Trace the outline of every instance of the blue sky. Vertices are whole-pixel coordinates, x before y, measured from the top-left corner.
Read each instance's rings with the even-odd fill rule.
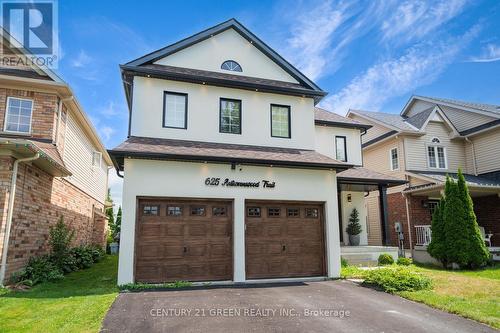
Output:
[[[108,148],[114,147],[124,140],[127,134],[127,110],[118,65],[126,62],[233,17],[237,19],[317,83],[329,94],[320,105],[328,109],[344,115],[349,107],[398,113],[412,94],[451,98],[495,104],[500,103],[500,2],[491,0],[399,1],[235,1],[123,1],[59,1],[59,34],[62,57],[59,63],[58,73],[71,86]],[[110,180],[115,200],[120,202],[120,181],[113,175]]]

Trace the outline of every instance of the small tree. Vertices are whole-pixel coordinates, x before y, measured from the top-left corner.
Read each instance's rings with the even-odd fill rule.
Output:
[[[113,238],[117,241],[119,241],[119,235],[121,231],[122,210],[122,209],[120,205],[116,216],[116,220],[114,225],[113,234]]]
[[[64,222],[63,216],[62,215],[56,225],[50,228],[49,237],[50,235],[49,243],[54,260],[59,267],[63,267],[63,262],[69,251],[71,242],[74,236],[74,230],[71,230]]]
[[[466,184],[465,178],[460,168],[458,171],[458,179],[457,183],[459,198],[462,202],[464,209],[463,224],[463,232],[465,247],[460,251],[456,262],[462,267],[475,268],[485,265],[489,259],[489,252],[485,245],[480,232],[476,216],[473,209],[473,202]]]
[[[447,267],[446,244],[445,222],[443,217],[444,213],[445,198],[442,196],[433,214],[432,219],[431,229],[432,233],[431,238],[431,242],[428,247],[427,250],[430,255],[442,263],[443,267]],[[449,186],[449,179],[447,179],[447,186]]]
[[[359,222],[359,213],[355,207],[350,215],[348,226],[347,225],[346,232],[350,235],[357,235],[359,234],[363,231]]]

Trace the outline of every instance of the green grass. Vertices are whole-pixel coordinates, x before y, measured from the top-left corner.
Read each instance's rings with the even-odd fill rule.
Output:
[[[420,267],[410,266],[417,271],[422,273],[432,279],[433,288],[429,290],[406,292],[397,292],[397,294],[408,299],[423,303],[436,308],[487,324],[500,330],[500,265],[495,266],[484,269],[472,271],[461,270],[453,271],[432,267]],[[341,277],[348,278],[363,278],[363,271],[350,267],[342,269]]]
[[[27,291],[11,291],[4,289],[0,289],[0,331],[5,332],[98,332],[105,314],[114,300],[118,292],[116,279],[118,256],[106,256],[101,262],[97,263],[90,268],[69,274],[61,281],[40,284]]]

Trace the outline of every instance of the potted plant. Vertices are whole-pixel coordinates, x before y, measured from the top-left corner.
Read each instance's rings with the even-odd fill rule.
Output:
[[[352,246],[358,246],[360,242],[360,234],[362,230],[361,226],[359,222],[359,213],[355,207],[350,215],[348,226],[347,225],[346,232],[348,233],[349,237],[349,244]]]

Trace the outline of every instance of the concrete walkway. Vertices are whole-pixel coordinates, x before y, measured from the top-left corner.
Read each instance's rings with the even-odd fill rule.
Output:
[[[356,332],[442,332],[498,332],[490,327],[395,296],[362,287],[348,281],[338,280],[280,285],[238,288],[228,288],[130,293],[123,293],[118,296],[104,320],[102,332]]]

